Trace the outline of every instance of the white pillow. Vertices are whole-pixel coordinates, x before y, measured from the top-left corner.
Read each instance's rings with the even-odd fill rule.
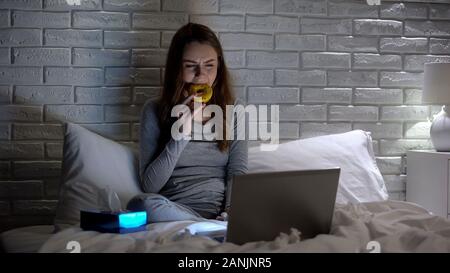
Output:
[[[382,201],[388,198],[387,190],[382,176],[377,166],[375,157],[373,151],[372,140],[369,132],[359,130],[355,130],[346,133],[322,136],[292,141],[278,145],[277,149],[273,151],[263,151],[258,147],[250,147],[248,157],[248,167],[249,173],[273,171],[299,170],[312,169],[322,169],[334,167],[340,167],[341,169],[336,203],[356,203],[363,202]]]
[[[138,180],[137,156],[132,149],[128,147],[103,137],[80,126],[72,123],[67,123],[64,140],[62,171],[61,186],[59,194],[59,201],[56,212],[55,225],[58,229],[63,224],[73,225],[79,223],[79,214],[81,209],[99,209],[100,203],[106,198],[101,194],[108,193],[115,193],[119,198],[123,209],[129,200],[134,196],[141,193]]]

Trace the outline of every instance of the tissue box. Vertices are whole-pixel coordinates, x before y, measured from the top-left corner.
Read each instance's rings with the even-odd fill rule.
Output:
[[[147,215],[146,211],[130,212],[132,211],[108,212],[104,211],[86,210],[80,210],[80,227],[85,230],[91,230],[100,232],[111,233],[129,233],[134,232],[141,231],[145,230],[145,226],[147,222]]]

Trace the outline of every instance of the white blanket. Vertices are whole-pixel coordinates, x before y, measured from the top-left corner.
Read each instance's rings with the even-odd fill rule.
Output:
[[[78,227],[72,227],[64,230],[54,235],[44,243],[39,252],[71,252],[68,248],[68,242],[75,241],[81,252],[224,252],[379,252],[450,252],[450,221],[441,217],[431,215],[424,209],[415,204],[398,201],[385,201],[341,206],[336,207],[330,234],[326,235],[320,235],[312,239],[301,240],[301,232],[294,229],[288,234],[281,233],[275,240],[268,242],[264,241],[248,243],[240,246],[230,243],[220,243],[210,238],[191,234],[193,221],[181,221],[151,224],[147,226],[147,231],[128,234],[111,234],[88,231],[83,231]],[[211,222],[222,225],[227,223],[211,220]]]

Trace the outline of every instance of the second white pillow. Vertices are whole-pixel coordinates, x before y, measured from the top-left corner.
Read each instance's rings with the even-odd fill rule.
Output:
[[[249,173],[273,171],[301,170],[312,169],[323,169],[335,167],[340,167],[341,171],[336,202],[344,204],[351,203],[369,202],[386,200],[388,196],[387,190],[382,176],[377,166],[372,146],[372,141],[370,133],[360,130],[355,130],[346,133],[322,136],[292,141],[278,145],[277,149],[273,151],[263,151],[258,147],[250,147],[248,157],[248,167]]]

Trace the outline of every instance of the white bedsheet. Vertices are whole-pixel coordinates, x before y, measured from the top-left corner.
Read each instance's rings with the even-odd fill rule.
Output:
[[[76,227],[71,227],[51,236],[38,251],[43,252],[71,252],[66,249],[68,241],[77,241],[80,245],[80,252],[246,252],[363,252],[376,251],[378,244],[381,252],[450,252],[450,221],[440,217],[431,215],[424,209],[414,204],[400,201],[386,201],[336,207],[330,235],[320,235],[315,238],[302,241],[300,232],[291,229],[290,234],[280,234],[275,240],[268,242],[254,242],[245,244],[241,246],[230,243],[220,243],[207,237],[192,235],[187,228],[195,222],[189,221],[182,221],[147,225],[147,231],[130,234],[105,234],[89,231],[84,231]]]
[[[45,242],[51,237],[54,230],[54,225],[39,225],[37,226],[30,226],[17,228],[1,233],[0,238],[1,244],[5,252],[12,253],[34,253],[38,251],[43,244]]]

